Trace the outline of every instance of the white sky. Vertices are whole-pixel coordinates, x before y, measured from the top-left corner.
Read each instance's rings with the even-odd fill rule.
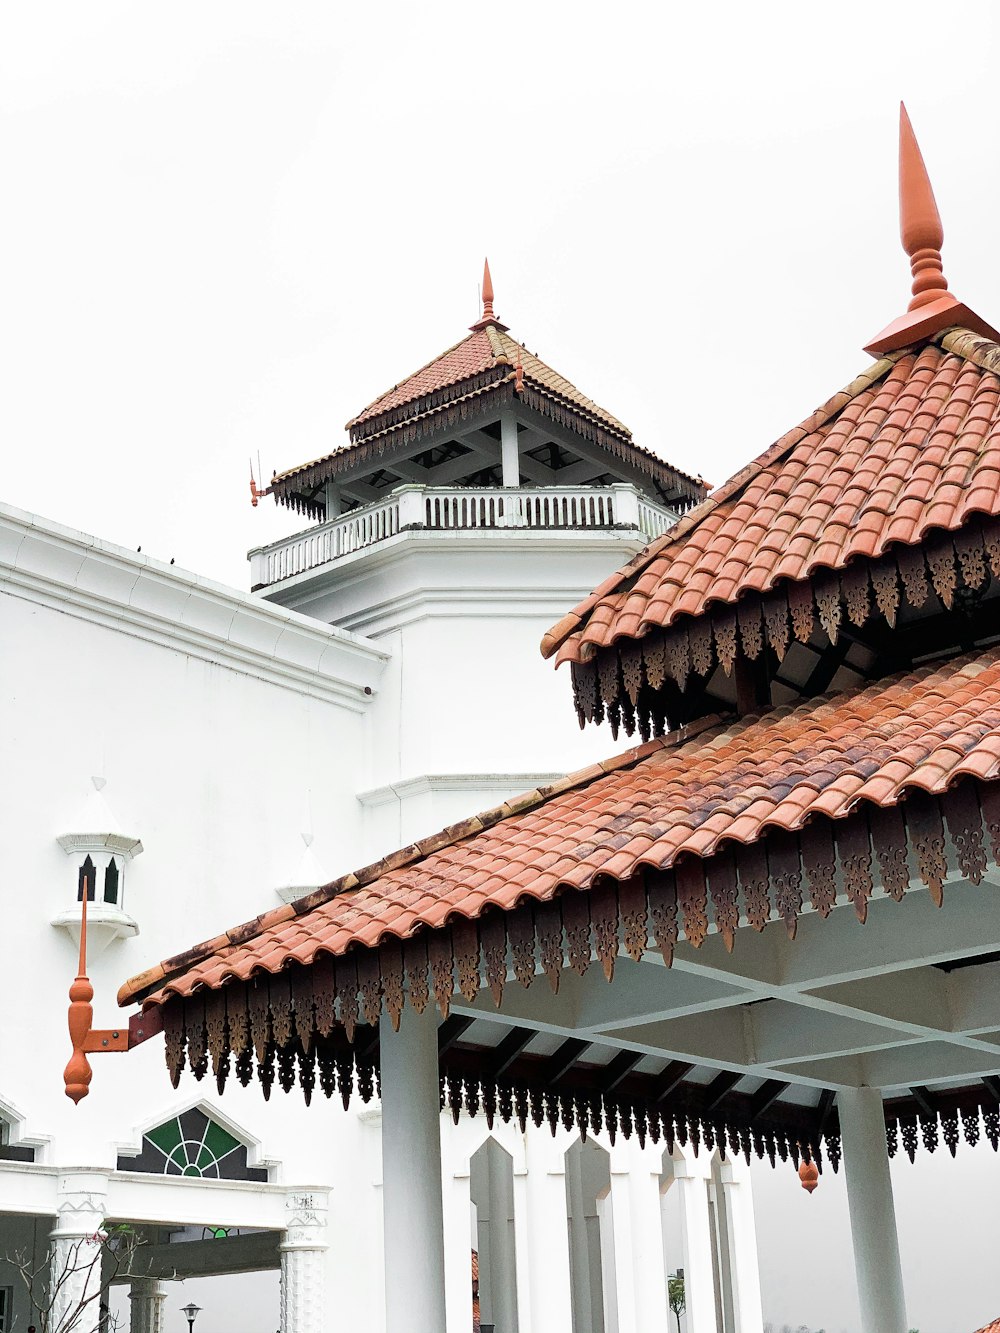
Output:
[[[988,0],[945,3],[593,4],[422,4],[36,3],[0,8],[0,428],[3,500],[245,587],[245,550],[297,525],[282,512],[248,506],[248,457],[260,453],[266,476],[341,444],[343,422],[377,393],[459,338],[474,318],[482,257],[490,254],[499,312],[515,333],[677,465],[718,482],[867,365],[861,345],[906,306],[909,280],[896,225],[896,101],[905,96],[934,181],[946,225],[945,268],[954,290],[985,318],[1000,319],[1000,276],[994,261],[1000,169],[995,146],[997,17]],[[940,1259],[907,1268],[920,1333],[960,1333],[1000,1311],[1000,1283],[970,1255],[1000,1177],[992,1154],[975,1154],[976,1171],[914,1170],[910,1178],[967,1191],[951,1234],[961,1281],[945,1281]],[[776,1234],[783,1214],[761,1198],[763,1265],[803,1244],[820,1268],[840,1244],[798,1208],[793,1236]],[[783,1274],[789,1311],[769,1310],[774,1320],[851,1327],[850,1271],[830,1292],[830,1312],[795,1313],[792,1296],[817,1292],[809,1272]]]

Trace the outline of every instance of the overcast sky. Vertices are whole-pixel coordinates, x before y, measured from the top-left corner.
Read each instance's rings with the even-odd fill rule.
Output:
[[[946,228],[945,269],[955,292],[985,318],[1000,319],[1000,277],[995,260],[1000,164],[995,148],[997,23],[991,3],[670,4],[419,4],[19,3],[0,8],[0,416],[3,500],[244,587],[246,550],[296,525],[270,506],[248,506],[248,459],[260,454],[265,476],[343,443],[343,423],[374,396],[463,335],[474,318],[483,254],[490,254],[498,312],[516,335],[631,427],[638,442],[717,483],[869,364],[861,346],[906,306],[909,274],[896,237],[896,106],[905,97],[937,190]],[[911,1314],[923,1333],[965,1333],[1000,1312],[1000,1282],[975,1248],[994,1223],[999,1170],[990,1151],[910,1170],[907,1197],[925,1221],[903,1233]],[[785,1177],[760,1187],[761,1246],[769,1318],[854,1328],[845,1213],[832,1186],[809,1200]],[[198,1333],[271,1333],[248,1319],[227,1324],[214,1315]]]

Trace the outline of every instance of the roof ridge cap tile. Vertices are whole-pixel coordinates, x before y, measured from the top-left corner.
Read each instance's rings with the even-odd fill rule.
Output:
[[[542,658],[550,658],[583,621],[596,604],[645,568],[668,547],[684,536],[769,466],[809,435],[827,423],[863,392],[888,374],[899,360],[910,353],[908,349],[883,355],[797,425],[786,432],[662,534],[611,575],[577,606],[565,615],[543,635],[540,646]]]
[[[1000,345],[995,340],[987,338],[960,325],[955,325],[941,332],[933,339],[944,351],[957,355],[990,373],[1000,375]]]
[[[732,719],[716,713],[567,775],[548,785],[537,788],[446,827],[439,832],[405,846],[352,873],[338,877],[301,898],[260,915],[184,951],[124,981],[118,992],[118,1003],[122,1007],[138,999],[156,985],[206,957],[238,944],[243,944],[270,927],[298,918],[354,889],[364,887],[392,871],[399,870],[513,816],[532,810],[555,796],[586,785],[612,772],[633,766],[657,751],[677,748],[704,735],[714,727],[731,724]]]

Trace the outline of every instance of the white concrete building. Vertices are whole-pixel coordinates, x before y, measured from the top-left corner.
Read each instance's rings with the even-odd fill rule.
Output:
[[[5,1013],[0,1080],[0,1333],[37,1324],[10,1256],[72,1271],[58,1292],[57,1313],[100,1285],[90,1240],[107,1220],[131,1223],[143,1238],[130,1272],[132,1329],[155,1333],[180,1325],[170,1281],[192,1275],[279,1269],[284,1333],[384,1328],[378,1099],[360,1111],[326,1103],[230,1085],[224,1107],[211,1082],[166,1087],[157,1042],[117,1059],[98,1060],[91,1093],[76,1107],[63,1095],[60,1073],[69,1053],[63,1002],[76,967],[82,885],[95,885],[88,935],[97,1027],[115,1024],[117,984],[146,964],[444,826],[593,760],[608,743],[567,726],[567,688],[538,657],[540,633],[699,497],[701,487],[633,444],[626,428],[505,335],[487,281],[485,314],[467,339],[355,418],[350,446],[272,481],[273,494],[312,523],[299,535],[251,554],[251,596],[6,507],[0,508],[0,661],[7,914],[18,930],[0,979]],[[684,1333],[760,1333],[761,1319],[749,1178],[743,1163],[675,1148],[506,1125],[442,1118],[448,1333],[472,1328],[471,1249],[478,1249],[482,1328],[501,1333],[654,1333],[671,1328],[665,1281],[678,1268],[688,1277]],[[540,1032],[510,1058],[554,1059],[561,1039]],[[73,1329],[91,1333],[100,1318],[95,1302]],[[596,1044],[589,1057],[598,1069],[614,1054]],[[394,1280],[405,1281],[406,1245]]]

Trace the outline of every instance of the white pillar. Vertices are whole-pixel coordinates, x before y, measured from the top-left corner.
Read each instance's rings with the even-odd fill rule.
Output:
[[[445,1277],[445,1295],[448,1333],[468,1333],[472,1323],[471,1214],[471,1185],[469,1164],[466,1160],[444,1174],[443,1221]],[[441,1127],[446,1133],[449,1127],[442,1116]]]
[[[430,1007],[421,1015],[408,1008],[397,1034],[386,1015],[380,1023],[382,1118],[383,1217],[387,1330],[411,1333],[441,1333],[446,1327],[442,1186],[436,1010]]]
[[[878,1089],[860,1088],[840,1091],[838,1098],[844,1162],[863,1333],[906,1333],[907,1323],[881,1093]]]
[[[662,1150],[656,1151],[650,1145],[642,1149],[635,1137],[626,1142],[618,1142],[612,1150],[610,1162],[613,1230],[617,1297],[618,1333],[668,1333],[668,1308],[664,1266],[659,1184]]]
[[[321,1333],[327,1327],[325,1295],[328,1199],[324,1191],[310,1191],[291,1194],[286,1201],[286,1221],[280,1244],[280,1319],[281,1333]]]
[[[72,1329],[74,1333],[97,1333],[101,1324],[101,1298],[103,1250],[102,1231],[107,1210],[107,1176],[101,1173],[80,1171],[61,1175],[58,1182],[56,1225],[50,1235],[50,1298],[52,1303],[50,1325],[53,1330]]]
[[[501,415],[501,449],[502,483],[503,487],[517,488],[520,483],[518,452],[518,429],[516,419],[507,412]]]
[[[594,1327],[594,1283],[590,1270],[590,1247],[587,1226],[587,1215],[582,1186],[582,1155],[576,1152],[567,1154],[565,1161],[569,1222],[569,1232],[573,1310],[577,1328],[586,1330]]]
[[[166,1295],[163,1284],[155,1278],[132,1278],[130,1285],[130,1333],[163,1333],[164,1327],[163,1307]]]
[[[675,1186],[681,1193],[681,1205],[687,1333],[720,1333],[717,1328],[711,1230],[708,1203],[708,1181],[711,1175],[710,1156],[704,1152],[696,1159],[689,1150],[672,1164]]]
[[[516,1172],[514,1186],[514,1223],[517,1277],[519,1292],[519,1333],[573,1333],[565,1164],[566,1143],[562,1133],[554,1141],[547,1133],[529,1130],[525,1135],[525,1162],[523,1172]]]
[[[487,1159],[489,1199],[489,1277],[492,1323],[496,1333],[518,1333],[516,1271],[512,1219],[512,1178],[509,1155],[493,1141],[487,1147]],[[482,1282],[483,1266],[480,1262],[480,1292],[482,1297]]]
[[[759,1270],[752,1192],[749,1169],[742,1160],[729,1157],[721,1165],[721,1179],[725,1202],[726,1236],[732,1285],[732,1301],[735,1323],[735,1333],[762,1333],[763,1325]]]

